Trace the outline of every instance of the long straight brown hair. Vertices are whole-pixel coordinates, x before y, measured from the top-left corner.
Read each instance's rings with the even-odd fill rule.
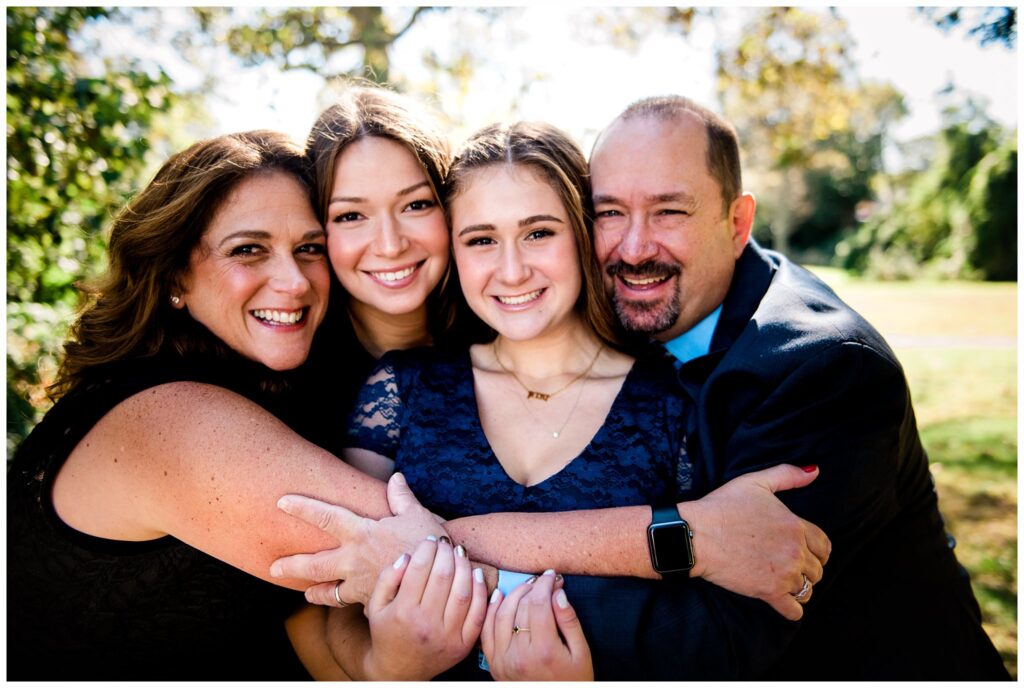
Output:
[[[437,201],[443,208],[445,204],[444,184],[452,159],[451,146],[441,127],[438,116],[423,103],[413,98],[373,84],[357,81],[346,89],[335,103],[322,112],[315,122],[307,139],[306,150],[313,164],[317,199],[316,204],[318,216],[326,226],[330,195],[333,188],[337,159],[348,146],[366,137],[384,138],[400,144],[410,152],[424,171]],[[454,300],[449,283],[451,265],[428,298],[428,316],[431,333],[436,341],[451,332],[454,316]],[[328,313],[328,318],[343,317],[344,310],[335,305]],[[332,281],[332,294],[344,294],[335,277]],[[333,299],[339,305],[340,299]]]
[[[492,125],[477,132],[468,139],[457,153],[446,181],[446,194],[449,204],[463,191],[473,174],[484,168],[501,165],[518,167],[535,172],[557,193],[569,218],[575,242],[582,284],[576,307],[584,321],[603,342],[618,349],[624,349],[625,344],[604,289],[602,275],[593,247],[593,209],[588,165],[582,151],[566,133],[550,124],[542,122],[520,122],[510,126]],[[471,313],[463,301],[459,309],[460,327],[475,327],[464,322]],[[489,331],[487,336],[492,339],[495,333],[489,328],[476,327],[477,331]]]

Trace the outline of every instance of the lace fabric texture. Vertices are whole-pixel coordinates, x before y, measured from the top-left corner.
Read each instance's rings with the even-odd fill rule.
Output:
[[[385,354],[360,392],[349,425],[348,446],[370,450],[393,459],[423,504],[445,518],[504,511],[552,511],[677,502],[686,497],[691,489],[693,468],[687,456],[684,431],[687,403],[674,384],[674,370],[668,359],[638,359],[626,379],[603,424],[588,446],[559,472],[534,486],[523,486],[511,479],[495,457],[480,423],[469,351],[445,352],[432,348]]]

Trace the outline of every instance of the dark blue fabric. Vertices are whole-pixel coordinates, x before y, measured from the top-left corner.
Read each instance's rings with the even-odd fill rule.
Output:
[[[682,436],[684,400],[672,380],[675,371],[667,359],[639,360],[630,371],[603,425],[583,452],[558,473],[529,488],[518,484],[507,475],[490,448],[479,419],[469,352],[447,353],[431,348],[385,354],[359,395],[350,427],[350,444],[395,459],[395,470],[403,473],[422,503],[446,518],[505,511],[557,511],[643,504],[672,504],[688,493],[693,479]]]
[[[777,254],[750,244],[742,254],[708,355],[680,366],[679,379],[696,408],[688,438],[700,495],[741,474],[783,462],[797,465],[818,464],[822,473],[810,487],[780,493],[780,498],[798,515],[822,527],[833,542],[832,555],[801,622],[778,628],[767,605],[750,605],[717,589],[707,588],[708,614],[694,620],[702,624],[717,618],[711,629],[722,647],[729,647],[737,677],[834,680],[914,679],[1005,679],[1009,676],[980,623],[980,613],[966,575],[949,548],[903,371],[884,339],[816,277]]]
[[[880,335],[815,276],[751,242],[740,258],[709,353],[680,366],[677,382],[692,404],[684,418],[691,483],[689,496],[698,497],[741,474],[780,463],[820,465],[821,476],[809,487],[780,493],[781,499],[797,514],[822,527],[834,543],[831,558],[800,623],[787,622],[764,602],[745,598],[698,580],[667,583],[567,577],[567,590],[590,638],[598,679],[722,679],[915,680],[1004,679],[1010,678],[980,623],[980,612],[965,573],[948,545],[902,368]],[[692,524],[699,539],[701,524]]]
[[[638,359],[628,375],[600,430],[581,454],[558,473],[536,485],[524,488],[505,473],[489,446],[479,420],[469,353],[445,353],[432,349],[386,353],[359,395],[350,427],[350,444],[393,458],[422,503],[445,518],[504,511],[539,512],[647,504],[671,504],[690,497],[693,478],[683,435],[686,404],[674,380],[674,364],[668,356]],[[668,601],[655,592],[667,587],[665,583],[645,580],[567,576],[566,589],[580,617],[593,654],[597,679],[666,678],[679,674],[679,663],[655,656],[661,649],[645,639],[649,633],[675,633],[687,623],[688,580],[671,589],[684,599]],[[476,651],[462,664],[438,678],[484,680],[490,677],[478,667]]]

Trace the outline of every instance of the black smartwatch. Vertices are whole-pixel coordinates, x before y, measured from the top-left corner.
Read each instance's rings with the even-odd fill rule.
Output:
[[[662,507],[652,507],[652,521],[648,528],[648,541],[652,566],[655,571],[667,577],[686,576],[695,563],[692,542],[693,534],[687,522],[679,516],[676,505]]]

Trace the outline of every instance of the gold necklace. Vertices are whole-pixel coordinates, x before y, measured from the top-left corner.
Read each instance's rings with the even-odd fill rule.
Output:
[[[538,426],[543,428],[546,432],[550,433],[553,439],[559,439],[562,433],[575,412],[581,400],[586,381],[585,379],[580,387],[575,401],[564,421],[557,429],[553,431],[544,423],[539,419],[529,407],[526,400],[521,397],[517,397],[530,416],[534,419]]]
[[[599,347],[587,368],[566,384],[554,392],[546,393],[535,391],[528,388],[518,377],[515,373],[504,366],[498,354],[497,337],[493,343],[494,356],[498,364],[503,371],[511,375],[515,380],[527,393],[526,399],[536,399],[546,402],[551,398],[561,393],[586,376],[592,369],[595,364],[598,357],[603,349],[603,342]]]

